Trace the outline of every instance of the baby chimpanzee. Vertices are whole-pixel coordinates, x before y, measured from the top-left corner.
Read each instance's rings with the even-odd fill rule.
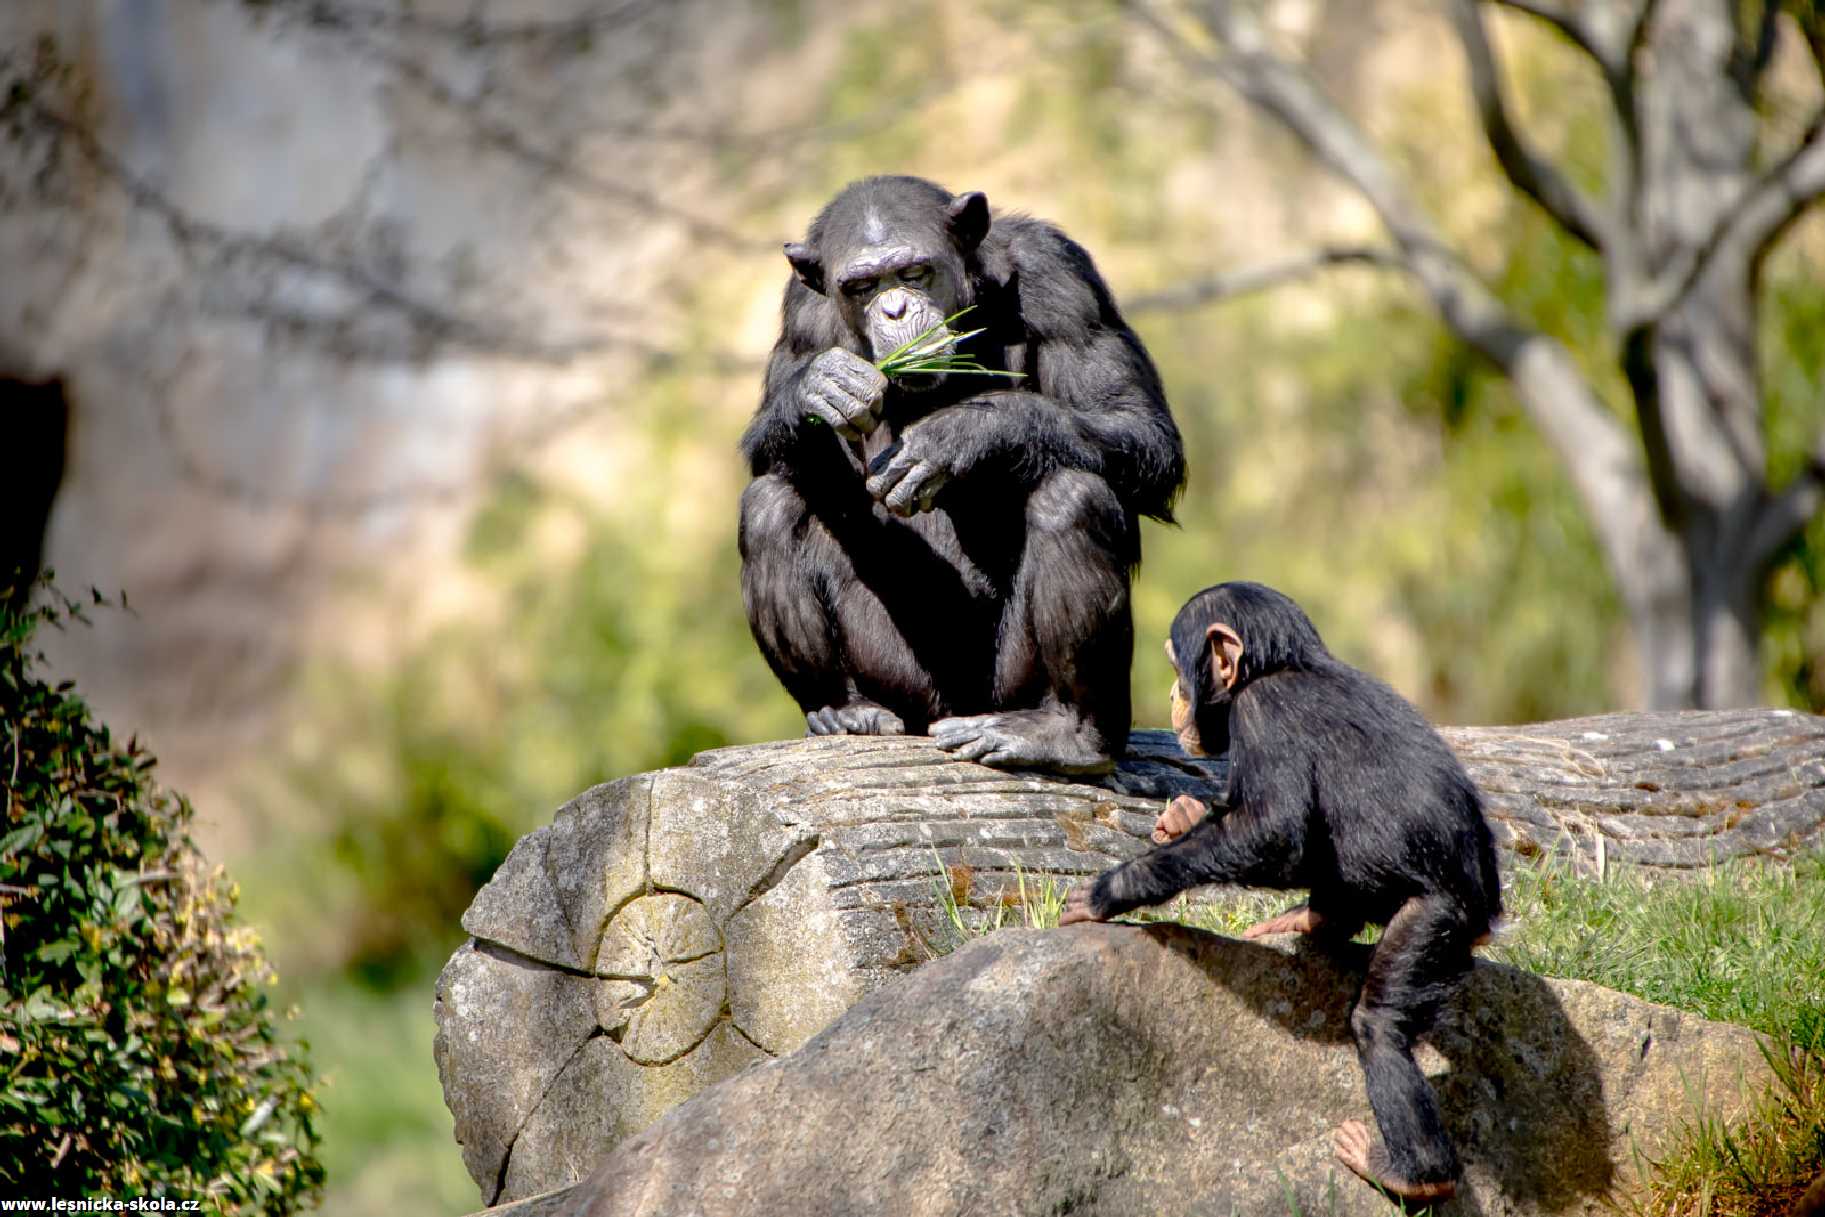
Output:
[[[1501,908],[1497,865],[1479,794],[1458,760],[1418,711],[1391,689],[1330,655],[1306,614],[1287,596],[1257,583],[1231,582],[1199,592],[1176,615],[1167,649],[1177,674],[1171,715],[1182,746],[1191,755],[1231,754],[1230,812],[1207,819],[1205,805],[1180,795],[1158,819],[1155,849],[1072,889],[1060,924],[1106,919],[1207,883],[1309,889],[1308,902],[1247,930],[1244,937],[1294,931],[1347,941],[1366,923],[1386,925],[1350,1020],[1381,1142],[1375,1145],[1362,1121],[1346,1121],[1334,1135],[1338,1160],[1363,1178],[1403,1198],[1429,1203],[1453,1195],[1461,1169],[1428,1084],[1412,1057],[1413,1043],[1470,972],[1473,946],[1485,940]]]

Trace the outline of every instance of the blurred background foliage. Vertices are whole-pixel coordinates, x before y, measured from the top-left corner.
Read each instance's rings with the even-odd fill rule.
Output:
[[[463,938],[458,917],[515,840],[588,785],[684,761],[703,748],[799,734],[803,722],[751,643],[741,606],[733,525],[745,475],[735,445],[751,411],[787,265],[711,251],[680,271],[672,311],[687,319],[670,348],[600,395],[616,421],[615,457],[593,479],[550,476],[549,462],[510,462],[466,528],[466,605],[385,664],[319,660],[280,764],[250,788],[267,833],[234,867],[282,970],[281,1003],[298,1002],[319,1068],[329,1213],[448,1214],[474,1208],[430,1061],[434,972]],[[1134,309],[1131,318],[1161,365],[1192,470],[1176,529],[1148,523],[1135,595],[1137,725],[1163,725],[1168,671],[1157,640],[1188,593],[1232,576],[1268,581],[1304,603],[1337,653],[1386,677],[1441,722],[1484,723],[1572,716],[1626,707],[1636,686],[1620,602],[1565,474],[1502,380],[1451,337],[1403,280],[1379,269],[1345,268],[1281,289],[1186,310]],[[781,1],[765,7],[776,45],[806,60],[791,84],[818,97],[818,121],[798,146],[789,187],[761,191],[741,227],[790,240],[837,187],[864,173],[909,171],[1057,221],[1089,248],[1123,301],[1253,258],[1208,148],[1240,119],[1212,82],[1183,79],[1142,49],[1113,3],[924,2],[846,11]],[[1618,413],[1629,410],[1603,324],[1601,266],[1497,181],[1455,77],[1370,74],[1348,31],[1317,33],[1307,51],[1336,94],[1373,100],[1374,126],[1422,200],[1512,308],[1570,345]],[[1761,330],[1771,461],[1777,480],[1796,468],[1825,418],[1825,234],[1814,215],[1766,266]],[[1818,521],[1770,575],[1764,654],[1769,701],[1825,709],[1825,520]],[[1515,30],[1511,63],[1522,111],[1572,177],[1593,181],[1606,157],[1594,83],[1534,31]],[[1271,226],[1295,242],[1320,235],[1340,206],[1290,143],[1266,130],[1249,136],[1253,171],[1287,201]],[[757,171],[758,150],[706,150],[733,198]]]

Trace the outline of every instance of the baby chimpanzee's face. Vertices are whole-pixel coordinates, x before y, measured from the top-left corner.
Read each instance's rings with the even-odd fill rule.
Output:
[[[1173,666],[1175,677],[1170,692],[1170,714],[1172,726],[1179,739],[1182,750],[1189,756],[1205,756],[1199,731],[1196,724],[1190,697],[1186,691],[1172,644],[1169,639],[1166,643],[1167,655]]]

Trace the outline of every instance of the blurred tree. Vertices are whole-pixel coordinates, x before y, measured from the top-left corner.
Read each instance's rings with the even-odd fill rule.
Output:
[[[1602,261],[1607,325],[1640,434],[1633,434],[1565,343],[1529,323],[1483,281],[1420,206],[1385,154],[1272,37],[1251,4],[1215,0],[1193,7],[1139,0],[1133,10],[1195,68],[1222,80],[1295,136],[1319,161],[1362,194],[1393,241],[1387,248],[1321,250],[1303,266],[1362,260],[1396,266],[1412,276],[1456,337],[1499,368],[1569,471],[1631,620],[1650,706],[1731,706],[1761,700],[1758,655],[1769,570],[1825,505],[1825,435],[1815,436],[1805,464],[1777,486],[1771,476],[1758,345],[1758,299],[1763,262],[1798,217],[1825,193],[1825,105],[1818,106],[1785,151],[1769,156],[1781,126],[1767,105],[1771,69],[1784,46],[1800,46],[1825,81],[1825,16],[1816,0],[1595,0],[1563,5],[1533,0],[1448,0],[1483,133],[1508,182]],[[1488,3],[1544,20],[1598,69],[1605,86],[1612,145],[1603,198],[1594,197],[1539,154],[1515,121],[1483,18]],[[1184,289],[1187,300],[1277,281],[1302,268],[1292,264]]]

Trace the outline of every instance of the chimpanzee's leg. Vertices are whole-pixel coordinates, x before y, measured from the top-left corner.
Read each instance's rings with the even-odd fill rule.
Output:
[[[1462,985],[1470,970],[1473,933],[1459,904],[1441,895],[1411,898],[1392,918],[1372,956],[1365,985],[1350,1018],[1370,1102],[1382,1140],[1377,1146],[1360,1120],[1347,1122],[1337,1130],[1335,1146],[1338,1159],[1360,1176],[1404,1198],[1427,1202],[1452,1196],[1461,1167],[1444,1129],[1432,1091],[1412,1056],[1415,1039],[1433,1023],[1440,1007]]]
[[[963,758],[994,765],[1040,767],[1068,773],[1106,772],[1124,749],[1131,720],[1129,677],[1133,639],[1128,583],[1140,556],[1138,524],[1103,478],[1069,468],[1050,473],[1026,500],[1024,544],[999,629],[993,702],[999,713],[941,721],[931,731],[941,746]]]
[[[859,574],[841,542],[784,477],[769,475],[755,479],[743,494],[739,537],[744,602],[754,637],[777,677],[806,713],[808,734],[897,734],[922,730],[943,704],[930,670],[921,662],[881,596]]]

